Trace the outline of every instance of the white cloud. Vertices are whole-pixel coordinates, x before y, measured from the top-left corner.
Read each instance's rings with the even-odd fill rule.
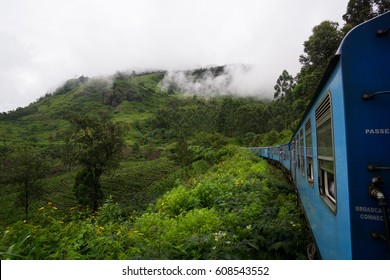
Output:
[[[239,74],[233,84],[238,87],[247,87],[249,92],[260,86],[272,93],[274,83],[281,72],[286,68],[293,76],[299,69],[298,56],[303,53],[303,42],[310,36],[312,28],[324,20],[340,21],[349,0],[298,0],[294,1],[282,0],[141,0],[1,0],[0,8],[0,112],[27,105],[68,79],[80,75],[92,76],[113,74],[114,72],[140,68],[174,69],[191,69],[208,65],[245,64],[252,66],[252,71],[247,72],[248,76]]]
[[[263,97],[270,97],[267,94],[266,82],[264,78],[261,74],[262,69],[255,66],[240,64],[228,64],[230,65],[225,65],[222,73],[215,74],[210,70],[206,70],[205,72],[198,76],[191,71],[168,71],[161,83],[161,87],[165,90],[169,90],[171,86],[187,94],[192,95],[205,96],[224,95],[229,94],[241,96]]]

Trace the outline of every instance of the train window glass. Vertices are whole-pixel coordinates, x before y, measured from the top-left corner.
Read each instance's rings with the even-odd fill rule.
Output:
[[[300,142],[299,135],[297,135],[296,138],[296,168],[299,168],[300,166],[300,156],[299,158],[300,152]]]
[[[297,168],[298,164],[298,139],[296,135],[295,141],[295,145],[294,160],[295,169]]]
[[[312,136],[311,121],[310,119],[306,122],[305,126],[305,130],[306,150],[306,169],[307,179],[311,186],[314,186],[314,178],[313,159],[313,149]]]
[[[298,167],[297,167],[299,171],[301,170],[302,162],[302,155],[301,157],[302,149],[302,139],[300,134],[298,134],[298,145],[297,149],[298,149],[297,155]]]
[[[295,167],[296,161],[296,140],[294,137],[293,140],[291,144],[291,157],[292,165],[294,165]]]
[[[297,169],[300,170],[301,162],[301,155],[300,157],[301,151],[301,139],[299,133],[297,136],[297,156],[296,154],[297,160]]]
[[[315,111],[316,121],[317,150],[318,162],[319,190],[321,196],[330,208],[334,211],[336,210],[336,186],[335,177],[334,158],[333,133],[331,103],[330,93],[328,93]]]
[[[305,171],[304,157],[304,144],[303,133],[303,129],[301,129],[299,133],[299,161],[300,165],[299,166],[301,173],[301,174],[305,175]]]

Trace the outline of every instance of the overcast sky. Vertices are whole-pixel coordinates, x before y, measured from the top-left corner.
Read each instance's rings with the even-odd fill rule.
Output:
[[[263,91],[273,94],[273,87],[278,77],[285,68],[294,76],[300,69],[299,55],[303,53],[303,43],[311,35],[313,27],[325,20],[332,20],[343,24],[342,18],[349,0],[133,0],[0,0],[0,112],[26,106],[46,93],[54,90],[68,79],[83,75],[90,77],[113,74],[117,71],[144,69],[159,69],[172,70],[240,63],[252,65],[255,70],[250,79]]]

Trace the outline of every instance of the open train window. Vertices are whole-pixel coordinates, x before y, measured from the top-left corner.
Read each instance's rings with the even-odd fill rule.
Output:
[[[317,108],[315,112],[316,125],[317,147],[318,162],[319,190],[321,196],[332,211],[336,212],[336,184],[335,179],[334,156],[333,134],[332,111],[331,97],[329,92],[323,100]]]
[[[305,126],[305,130],[306,152],[306,169],[307,179],[311,186],[314,186],[314,176],[313,157],[313,145],[312,136],[311,119],[310,119],[306,122]]]

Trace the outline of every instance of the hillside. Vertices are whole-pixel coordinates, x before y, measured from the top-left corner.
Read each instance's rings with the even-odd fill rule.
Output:
[[[12,248],[18,257],[37,259],[185,258],[301,258],[303,253],[294,246],[303,241],[304,228],[300,223],[300,212],[294,205],[295,199],[282,175],[239,146],[257,145],[279,141],[290,136],[288,132],[268,131],[272,124],[272,108],[269,102],[221,95],[205,97],[182,93],[177,87],[162,88],[160,84],[166,72],[131,74],[119,72],[110,77],[102,78],[79,77],[68,81],[54,92],[46,95],[28,106],[0,115],[1,154],[0,201],[0,227],[5,233],[0,245],[0,253],[7,258],[12,255],[4,253]],[[124,127],[124,144],[117,167],[102,174],[100,183],[103,196],[99,201],[100,209],[97,214],[80,205],[74,194],[75,179],[82,169],[71,153],[75,133],[70,119],[74,116],[104,116],[114,123]],[[35,174],[33,170],[20,170],[15,164],[29,153],[39,155],[38,163],[44,162],[44,171],[29,199],[27,220],[24,194],[19,185],[9,179],[18,171],[23,175]],[[204,69],[193,72],[194,78],[200,79]],[[109,241],[110,235],[115,235],[116,250]],[[34,251],[42,242],[47,243],[42,250]],[[218,68],[212,73],[217,76],[222,68]],[[17,154],[21,146],[27,152]],[[85,236],[77,234],[81,228]],[[188,223],[187,229],[180,226]],[[86,252],[81,246],[89,247]],[[100,239],[95,239],[104,231]],[[224,243],[216,242],[222,238]]]

